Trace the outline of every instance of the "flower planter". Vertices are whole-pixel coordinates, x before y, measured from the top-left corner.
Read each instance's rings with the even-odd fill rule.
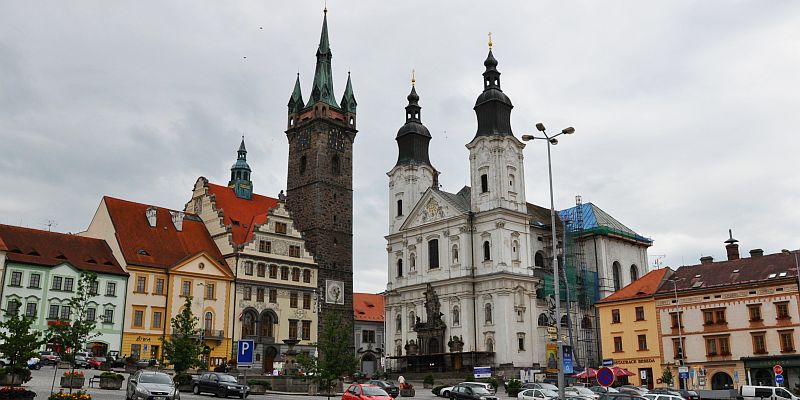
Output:
[[[5,387],[0,390],[0,400],[30,400],[37,396],[35,392],[19,387]]]
[[[266,385],[256,384],[250,384],[250,394],[256,395],[265,394],[267,390],[267,386]]]
[[[71,377],[65,376],[61,378],[60,384],[62,388],[82,388],[85,382],[85,377]]]
[[[22,375],[11,373],[7,373],[9,374],[0,375],[0,386],[20,386],[24,382],[24,378]]]
[[[99,383],[100,389],[114,390],[118,390],[122,388],[123,379],[107,378],[101,377]]]
[[[415,395],[415,391],[413,388],[410,388],[406,389],[400,389],[400,396],[403,397],[414,397]]]

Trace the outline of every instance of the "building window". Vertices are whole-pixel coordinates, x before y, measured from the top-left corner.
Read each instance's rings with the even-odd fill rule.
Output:
[[[679,340],[677,338],[673,339],[672,338],[673,352],[673,357],[674,359],[679,360],[684,359],[685,354],[684,356],[683,352],[685,348],[685,337],[679,344]]]
[[[402,200],[400,199],[401,200],[397,200],[397,215],[398,217],[403,215]]]
[[[51,289],[54,290],[62,290],[63,278],[59,276],[54,276],[52,282]],[[20,281],[21,279],[21,272],[20,274]]]
[[[251,300],[252,296],[252,288],[249,286],[244,286],[242,289],[242,294],[243,300]]]
[[[584,316],[581,322],[581,328],[587,330],[591,330],[592,328],[592,322],[590,317],[588,316]],[[589,334],[591,333],[586,333]]]
[[[646,335],[642,334],[641,334],[637,336],[638,342],[638,350],[646,350],[648,349],[647,344],[647,340]]]
[[[141,344],[131,344],[131,355],[135,357],[137,359],[139,359],[142,354],[141,353]]]
[[[270,289],[269,292],[269,303],[277,303],[277,290],[275,289]]]
[[[37,315],[37,303],[27,303],[26,306],[26,310],[25,315],[28,317],[35,318]]]
[[[278,266],[273,264],[269,266],[269,278],[273,279],[277,279],[278,275]]]
[[[612,314],[611,312],[612,318],[612,323],[619,323],[621,322],[620,311],[619,309],[612,309]]]
[[[302,340],[310,340],[311,334],[310,332],[311,328],[311,321],[302,321]]]
[[[281,269],[281,280],[288,280],[289,278],[289,268],[286,266],[282,266]]]
[[[182,281],[181,292],[181,296],[183,297],[187,297],[191,296],[192,290],[191,285],[191,281]]]
[[[429,269],[439,269],[439,264],[438,239],[434,239],[429,241],[428,242]]]
[[[491,256],[490,245],[489,241],[484,241],[483,244],[483,261],[487,261],[491,260]]]
[[[63,320],[70,320],[71,316],[71,308],[68,306],[62,306],[61,309],[61,314],[60,318]]]
[[[638,267],[634,264],[630,266],[630,274],[631,282],[633,282],[639,278],[639,272]]]
[[[259,252],[266,253],[271,253],[271,241],[261,240],[259,242]]]
[[[297,292],[290,292],[290,308],[298,308],[298,296]]]
[[[162,278],[156,278],[155,283],[154,294],[161,295],[165,294],[164,293],[164,286],[165,280]]]
[[[793,331],[779,331],[780,340],[781,348],[781,352],[795,352],[793,341]]]
[[[262,263],[259,263],[257,266],[257,276],[260,277],[265,277],[266,275],[266,265]]]
[[[517,334],[518,346],[518,351],[525,351],[525,334],[523,333],[519,333]]]
[[[86,321],[90,322],[95,321],[96,321],[97,317],[96,312],[96,308],[87,308],[86,317]]]
[[[560,322],[561,327],[568,327],[568,315],[566,314],[562,316]]]
[[[64,291],[67,291],[72,292],[74,287],[74,278],[64,278]]]
[[[48,319],[57,319],[59,314],[59,305],[49,305]]]
[[[488,324],[493,324],[492,305],[488,303],[486,303],[484,308],[485,312],[485,323]]]
[[[30,275],[29,282],[29,288],[40,288],[40,285],[41,275],[37,273],[33,273]],[[94,293],[95,295],[96,293],[96,289]],[[13,280],[13,275],[12,277],[12,282]]]
[[[409,324],[409,331],[413,330],[414,327],[416,323],[416,317],[414,312],[412,310],[409,314],[408,318]]]
[[[244,265],[244,269],[245,275],[253,276],[253,262],[251,261],[246,261]]]
[[[9,286],[20,287],[23,274],[19,271],[13,271],[11,274],[11,280]]]
[[[707,356],[730,355],[729,337],[725,336],[726,337],[706,337],[706,352]]]
[[[289,248],[289,256],[292,257],[300,257],[300,246],[294,245],[290,245]],[[336,240],[337,239],[334,239],[334,243]]]
[[[277,222],[275,224],[275,233],[282,234],[286,234],[287,232],[287,223]]]
[[[494,340],[493,342],[492,338],[487,338],[486,343],[486,351],[489,352],[494,352]]]
[[[143,326],[144,316],[144,311],[142,310],[134,310],[133,325],[133,327],[140,328],[144,327]]]
[[[108,282],[106,286],[106,296],[109,296],[114,297],[115,295],[116,287],[116,283],[114,282]]]
[[[781,320],[784,319],[790,319],[789,309],[788,302],[781,302],[779,303],[775,303],[776,309],[777,319]]]
[[[7,301],[7,311],[6,309],[7,314],[13,315],[18,313],[21,304],[19,300],[14,299]]]
[[[617,336],[613,338],[614,342],[614,352],[623,352],[622,337]]]
[[[459,262],[459,252],[458,245],[453,245],[452,248],[452,263],[454,264],[458,264]]]
[[[459,306],[458,308],[457,306],[453,308],[452,317],[452,322],[454,326],[456,326],[460,325],[460,313]]]
[[[147,278],[143,276],[139,276],[138,278],[137,276],[136,288],[135,293],[146,293],[147,279]]]
[[[488,188],[488,175],[486,174],[482,174],[480,178],[481,180],[481,193],[486,193],[489,191]]]
[[[334,156],[331,161],[331,166],[332,172],[334,175],[338,175],[341,173],[341,169],[340,160],[338,156]]]
[[[726,324],[725,309],[723,308],[716,309],[709,309],[703,310],[703,315],[704,325]]]
[[[153,311],[152,318],[152,328],[162,328],[162,315],[163,315],[161,311]]]
[[[304,174],[306,170],[307,164],[307,158],[304,154],[300,159],[300,164],[299,168],[300,174]],[[293,124],[293,119],[292,122]]]
[[[310,310],[311,308],[311,294],[309,293],[304,293],[303,296],[303,309]]]
[[[292,269],[291,274],[291,280],[297,282],[301,281],[300,280],[300,269],[295,267],[295,268]]]
[[[99,292],[99,282],[98,280],[94,280],[90,285],[89,291],[90,295],[96,296]]]
[[[641,321],[645,320],[645,315],[644,308],[643,306],[639,306],[635,308],[636,319],[637,321]]]
[[[416,263],[416,258],[414,253],[411,253],[410,256],[410,271],[415,271]]]
[[[671,328],[674,329],[683,328],[682,319],[682,311],[680,314],[680,318],[678,314],[679,313],[673,312],[671,314],[670,312],[671,320]]]
[[[303,282],[306,283],[310,283],[311,281],[311,270],[307,269],[304,269],[303,272]]]
[[[113,323],[114,310],[112,309],[105,309],[104,312],[103,322],[109,324]]]
[[[515,240],[512,243],[512,259],[515,261],[519,261],[519,242]]]
[[[748,305],[749,319],[750,322],[757,322],[762,321],[761,310],[761,304],[751,304],[753,305]]]
[[[373,330],[362,330],[362,343],[370,343],[374,344],[375,342],[375,331]]]
[[[204,316],[204,334],[209,335],[211,335],[211,333],[213,329],[213,314],[210,312],[206,312]]]
[[[289,338],[292,339],[297,339],[298,333],[298,320],[294,320],[290,319],[289,322]]]
[[[534,262],[534,266],[539,268],[543,268],[544,266],[544,256],[542,252],[537,252],[535,253]]]
[[[767,354],[766,346],[765,333],[753,333],[752,336],[753,348],[754,354]]]
[[[259,302],[264,302],[265,294],[265,289],[263,288],[257,288],[256,291],[256,301]]]
[[[400,314],[398,314],[397,313],[395,322],[396,326],[396,332],[399,333],[402,331],[402,318]]]
[[[621,267],[619,263],[615,261],[612,266],[613,282],[614,291],[618,291],[620,290],[622,286],[621,275],[621,270],[620,272]]]

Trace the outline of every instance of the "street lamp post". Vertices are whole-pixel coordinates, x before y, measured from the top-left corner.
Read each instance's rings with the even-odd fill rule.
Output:
[[[563,341],[561,336],[560,321],[561,312],[560,307],[559,271],[557,255],[556,214],[554,206],[551,154],[550,146],[558,143],[557,137],[563,134],[572,134],[576,130],[572,127],[566,128],[556,135],[548,136],[545,128],[542,123],[536,123],[537,130],[542,133],[543,137],[539,137],[531,135],[523,135],[521,140],[526,141],[537,139],[547,140],[548,172],[550,196],[551,226],[552,242],[552,259],[554,283],[554,290],[556,321],[555,321],[557,349],[558,379],[558,395],[559,399],[564,399],[564,381],[563,358]]]
[[[676,312],[678,329],[679,337],[678,347],[679,351],[679,366],[684,366],[684,360],[685,356],[683,343],[682,330],[682,318],[679,306],[677,292],[677,281],[680,279],[673,279],[669,281],[672,282],[674,287],[674,297]],[[688,385],[686,385],[684,379],[680,378],[680,369],[678,374],[680,383],[682,384],[678,385],[688,389]]]

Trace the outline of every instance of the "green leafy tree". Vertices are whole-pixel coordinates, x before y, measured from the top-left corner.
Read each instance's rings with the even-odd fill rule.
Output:
[[[673,384],[673,375],[670,369],[666,368],[662,373],[661,380],[663,384],[670,386]]]
[[[16,307],[9,307],[10,309],[5,310],[5,320],[0,321],[0,353],[4,354],[9,360],[10,364],[7,371],[14,373],[20,373],[26,377],[25,381],[30,380],[30,373],[27,367],[27,360],[38,355],[36,351],[47,341],[47,337],[42,332],[30,330],[34,320],[19,313],[20,302],[16,300],[11,300],[16,303]]]
[[[180,314],[171,319],[172,333],[163,343],[164,355],[174,367],[176,374],[181,373],[193,367],[200,365],[199,357],[205,348],[199,339],[198,319],[192,312],[192,296],[187,296],[183,307]]]
[[[329,398],[336,382],[347,376],[352,375],[357,369],[358,361],[350,347],[352,340],[352,324],[341,322],[346,319],[333,312],[323,316],[323,328],[319,335],[319,342],[317,343],[318,357],[301,354],[298,358],[298,363],[305,371],[308,378],[317,385],[320,390],[324,390]]]

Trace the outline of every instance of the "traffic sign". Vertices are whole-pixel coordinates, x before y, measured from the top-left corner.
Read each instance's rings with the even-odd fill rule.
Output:
[[[605,387],[609,387],[614,383],[615,377],[613,372],[610,368],[606,367],[602,367],[597,371],[596,375],[596,379],[599,385]]]
[[[614,362],[614,361],[612,358],[602,359],[602,366],[606,366],[608,367],[613,366]]]
[[[250,365],[253,363],[254,345],[254,340],[239,340],[237,344],[238,345],[237,354],[237,365]]]
[[[784,383],[784,379],[783,375],[779,374],[778,374],[776,375],[775,376],[775,382],[777,385],[781,385]]]
[[[773,366],[773,371],[775,375],[782,375],[783,373],[783,369],[781,365],[777,364]]]
[[[473,376],[476,378],[490,378],[491,376],[491,367],[474,367],[473,370]]]
[[[573,365],[572,350],[571,346],[566,345],[562,346],[563,356],[562,358],[563,362],[563,369],[565,374],[570,374],[574,373],[573,369]]]

